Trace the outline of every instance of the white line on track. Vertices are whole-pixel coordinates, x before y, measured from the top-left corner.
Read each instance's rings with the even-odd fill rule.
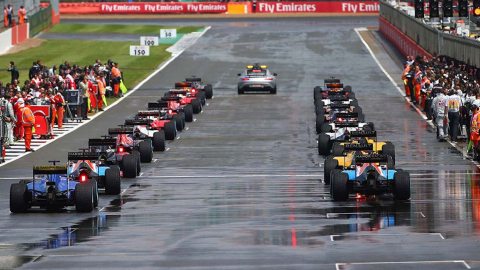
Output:
[[[173,178],[247,178],[268,177],[320,177],[323,175],[315,174],[261,174],[233,174],[231,175],[170,175],[148,176],[144,177],[147,178],[151,178],[155,179],[166,178],[164,179]]]
[[[180,51],[176,52],[172,52],[172,56],[162,65],[156,70],[146,78],[138,84],[133,89],[129,91],[121,98],[117,100],[105,108],[104,112],[100,112],[90,117],[90,120],[85,122],[85,121],[73,127],[64,133],[57,135],[55,135],[55,139],[46,141],[46,142],[38,146],[35,150],[42,148],[49,144],[53,142],[57,139],[76,130],[77,129],[89,123],[113,107],[140,88],[145,83],[164,69],[173,61],[185,51],[189,46],[183,47]],[[26,152],[14,158],[5,161],[4,163],[0,164],[0,167],[10,163],[23,157],[31,153],[32,152]],[[205,34],[212,26],[209,26],[204,29],[204,31],[197,36],[194,42],[193,41],[190,45],[194,44],[197,40]]]
[[[336,263],[336,269],[338,270],[342,269],[339,267],[350,265],[370,265],[391,264],[436,264],[455,263],[459,263],[464,265],[467,269],[471,269],[471,267],[463,260],[452,260],[450,261],[410,261],[390,262],[369,262],[349,263]]]
[[[363,38],[360,33],[360,31],[369,31],[367,28],[363,27],[361,28],[356,28],[354,29],[357,34],[362,42],[369,52],[374,60],[381,70],[392,83],[404,99],[408,102],[410,102],[408,98],[404,96],[405,93],[398,87],[396,83],[390,75],[384,68],[378,60],[368,44],[367,43]],[[458,146],[450,141],[446,141],[456,149],[464,156],[466,155],[459,146]],[[412,106],[419,114],[424,120],[428,120],[425,114],[419,109],[415,106]],[[426,121],[432,128],[436,129],[436,126],[431,122],[433,121]],[[470,161],[476,165],[476,166],[480,168],[480,163],[472,160]]]
[[[380,213],[366,212],[359,213],[361,212],[355,213],[334,213],[330,212],[326,214],[327,219],[328,218],[340,215],[369,215],[376,214],[381,215]],[[424,219],[425,217],[426,216],[422,213],[424,212],[413,212],[411,213],[415,213],[421,215]],[[397,214],[401,214],[403,213],[407,214],[410,214],[411,212],[394,212]]]
[[[443,240],[445,240],[444,236],[440,233],[409,233],[405,234],[363,234],[355,235],[353,236],[355,237],[363,237],[382,236],[438,236]],[[340,237],[340,235],[330,235],[330,237],[331,241],[335,241],[334,238],[336,237]],[[354,235],[346,235],[344,236],[352,236]]]

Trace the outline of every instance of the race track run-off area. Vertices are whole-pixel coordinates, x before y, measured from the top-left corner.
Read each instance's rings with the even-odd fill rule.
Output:
[[[355,29],[378,26],[378,17],[310,17],[304,18],[194,19],[183,22],[179,19],[165,20],[111,20],[87,21],[93,23],[185,25],[212,26],[205,34],[136,90],[100,116],[37,151],[0,168],[0,268],[45,269],[370,269],[478,269],[480,201],[479,168],[449,144],[437,142],[434,129],[409,105],[380,67],[395,78],[395,62],[386,51],[390,45],[381,39],[362,39]],[[159,99],[174,83],[194,74],[214,87],[214,96],[175,141],[167,144],[168,152],[155,152],[153,163],[142,163],[142,175],[135,179],[122,179],[122,192],[120,196],[100,194],[99,208],[91,213],[78,213],[71,209],[61,212],[14,214],[9,213],[9,189],[11,184],[32,175],[32,165],[55,159],[65,160],[67,152],[84,147],[89,138],[104,135],[108,127],[115,127],[151,101]],[[333,202],[323,181],[324,157],[318,155],[312,89],[333,75],[351,86],[368,121],[374,122],[380,140],[394,142],[396,150],[396,166],[410,172],[412,197],[407,201],[375,198],[360,201],[352,196],[347,202]],[[253,63],[266,64],[271,71],[277,73],[277,94],[237,94],[237,74]],[[68,20],[69,23],[87,23],[81,20]]]

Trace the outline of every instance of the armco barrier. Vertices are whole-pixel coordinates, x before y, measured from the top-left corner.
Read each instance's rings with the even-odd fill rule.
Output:
[[[379,19],[379,27],[380,31],[389,41],[393,43],[400,52],[405,56],[410,55],[416,57],[417,55],[424,56],[432,57],[433,56],[426,51],[420,46],[408,37],[397,28],[381,17]]]

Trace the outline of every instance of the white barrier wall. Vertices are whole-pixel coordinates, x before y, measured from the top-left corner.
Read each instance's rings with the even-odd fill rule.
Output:
[[[0,54],[4,54],[12,45],[12,32],[10,28],[5,31],[1,33],[0,34]]]

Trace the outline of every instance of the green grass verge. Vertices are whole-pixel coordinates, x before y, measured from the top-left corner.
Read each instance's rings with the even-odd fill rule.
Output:
[[[32,66],[32,62],[41,59],[43,64],[49,68],[56,64],[58,66],[66,60],[71,64],[77,64],[82,67],[88,65],[92,65],[98,57],[103,63],[110,59],[119,63],[120,70],[123,71],[125,84],[129,90],[139,82],[145,78],[161,63],[170,57],[170,53],[164,50],[172,45],[164,44],[150,47],[150,56],[129,56],[129,45],[138,45],[138,42],[115,42],[72,40],[48,40],[39,46],[16,53],[7,55],[0,56],[0,61],[6,69],[10,61],[14,61],[20,73],[20,85],[23,86],[23,82],[28,79],[28,69]],[[0,73],[0,81],[4,82],[4,85],[12,80],[9,72],[4,71]]]
[[[106,33],[129,34],[150,34],[159,35],[160,29],[177,29],[177,33],[185,33],[196,32],[204,27],[189,26],[185,27],[175,26],[142,25],[124,25],[94,24],[62,24],[56,24],[47,32],[54,33]]]

